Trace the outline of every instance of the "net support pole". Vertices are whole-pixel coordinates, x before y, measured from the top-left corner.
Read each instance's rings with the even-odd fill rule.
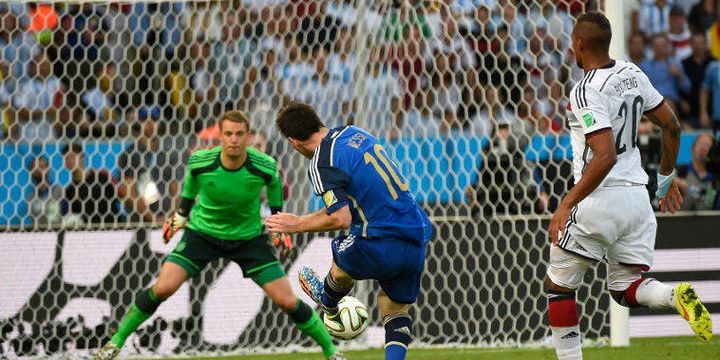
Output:
[[[625,59],[627,54],[626,47],[627,41],[626,41],[625,18],[630,15],[625,5],[623,0],[605,0],[605,13],[609,20],[612,30],[612,39],[609,51],[612,59]],[[610,302],[610,343],[612,347],[618,347],[629,346],[629,309],[620,305],[611,299]]]

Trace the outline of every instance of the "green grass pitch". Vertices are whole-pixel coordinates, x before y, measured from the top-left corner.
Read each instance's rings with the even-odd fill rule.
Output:
[[[720,340],[716,339],[707,344],[700,343],[695,338],[687,337],[674,337],[670,338],[658,338],[636,339],[631,340],[631,346],[626,348],[597,347],[585,348],[584,353],[586,360],[614,359],[651,360],[674,359],[693,360],[703,360],[720,359]],[[551,360],[555,359],[554,350],[546,348],[540,349],[526,349],[504,348],[490,349],[482,348],[444,349],[411,349],[408,356],[407,360],[436,359],[463,360],[477,359],[482,360],[515,360],[526,359]],[[193,360],[323,360],[320,353],[303,353],[301,354],[263,355],[220,357],[211,358],[207,357],[190,358]],[[383,353],[381,349],[373,350],[347,352],[349,360],[360,360],[383,359]]]

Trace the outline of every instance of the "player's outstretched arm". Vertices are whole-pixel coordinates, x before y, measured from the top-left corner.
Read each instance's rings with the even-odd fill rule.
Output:
[[[677,117],[668,104],[663,104],[656,109],[650,112],[644,114],[650,121],[661,128],[662,132],[662,144],[659,171],[657,176],[658,188],[656,195],[660,200],[660,208],[662,212],[669,211],[673,213],[679,209],[682,203],[682,197],[678,185],[678,181],[675,177],[675,168],[680,142],[681,128]]]
[[[616,153],[612,130],[608,127],[597,131],[586,137],[586,142],[592,151],[593,155],[588,164],[582,177],[571,191],[565,196],[552,217],[548,231],[553,244],[557,244],[559,233],[566,221],[570,213],[571,209],[596,189],[601,184],[616,162]]]
[[[269,232],[288,233],[320,232],[347,229],[350,225],[352,218],[348,204],[335,211],[328,215],[326,210],[322,209],[314,213],[302,216],[288,213],[278,213],[267,218],[265,222]]]

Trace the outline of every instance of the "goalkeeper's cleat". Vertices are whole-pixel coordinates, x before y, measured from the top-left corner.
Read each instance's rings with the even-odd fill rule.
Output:
[[[322,311],[329,314],[333,314],[338,311],[327,307],[321,302],[322,295],[324,292],[324,283],[310,267],[304,266],[299,269],[298,277],[302,290],[318,305],[319,305]]]
[[[93,355],[92,360],[112,360],[116,358],[120,353],[120,349],[113,342],[109,342],[103,346],[98,352]]]
[[[347,357],[342,353],[338,351],[334,354],[332,356],[328,357],[328,360],[347,360]]]
[[[692,286],[688,283],[679,283],[674,287],[675,303],[678,313],[687,321],[698,338],[702,342],[709,342],[712,337],[712,321],[709,312],[700,300]]]

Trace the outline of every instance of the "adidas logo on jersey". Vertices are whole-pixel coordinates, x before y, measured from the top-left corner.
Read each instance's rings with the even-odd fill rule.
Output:
[[[581,335],[574,331],[571,331],[571,332],[561,337],[561,339],[566,339],[564,340],[571,339],[575,338]]]

